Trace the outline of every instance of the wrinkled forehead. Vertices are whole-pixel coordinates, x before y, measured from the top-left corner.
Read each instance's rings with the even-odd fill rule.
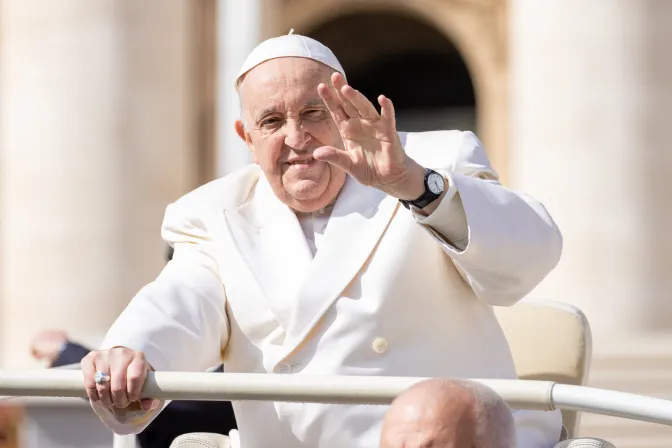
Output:
[[[259,104],[283,102],[288,104],[302,101],[314,97],[319,99],[316,87],[321,83],[329,84],[331,74],[334,70],[327,66],[311,59],[296,57],[284,57],[270,60],[259,65],[247,73],[239,85],[239,93],[244,109],[259,107]]]

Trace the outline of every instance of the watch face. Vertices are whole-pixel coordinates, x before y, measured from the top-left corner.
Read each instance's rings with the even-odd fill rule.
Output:
[[[434,194],[441,194],[444,189],[444,178],[440,174],[436,173],[432,173],[427,177],[427,182],[429,190]]]

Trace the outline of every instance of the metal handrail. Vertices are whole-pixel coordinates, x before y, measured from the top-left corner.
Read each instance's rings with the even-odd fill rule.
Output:
[[[69,364],[55,367],[51,367],[51,369],[60,370],[78,370],[82,369],[80,363],[72,363],[74,364]]]
[[[224,373],[153,372],[148,375],[143,391],[143,396],[171,400],[200,400],[215,401],[238,400],[308,402],[355,404],[388,404],[403,391],[412,385],[428,378],[365,376],[292,375]],[[476,380],[494,389],[513,409],[571,410],[620,417],[672,426],[672,401],[615,391],[579,386],[564,385],[548,381],[514,380]],[[63,370],[48,370],[16,371],[0,370],[0,395],[16,396],[86,397],[81,371]]]

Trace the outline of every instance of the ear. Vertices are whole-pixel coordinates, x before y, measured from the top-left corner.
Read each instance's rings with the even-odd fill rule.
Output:
[[[252,153],[254,163],[258,163],[255,151],[250,138],[245,129],[244,124],[241,120],[236,120],[235,125],[235,130],[237,135],[247,144],[248,148]]]
[[[236,120],[235,123],[235,129],[236,133],[243,141],[247,143],[246,133],[245,130],[244,123],[240,120]]]

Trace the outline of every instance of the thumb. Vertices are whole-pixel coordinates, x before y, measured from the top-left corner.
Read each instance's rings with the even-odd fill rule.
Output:
[[[313,154],[313,158],[319,161],[323,161],[335,166],[349,173],[352,166],[352,161],[348,152],[331,146],[323,146],[314,150]]]

